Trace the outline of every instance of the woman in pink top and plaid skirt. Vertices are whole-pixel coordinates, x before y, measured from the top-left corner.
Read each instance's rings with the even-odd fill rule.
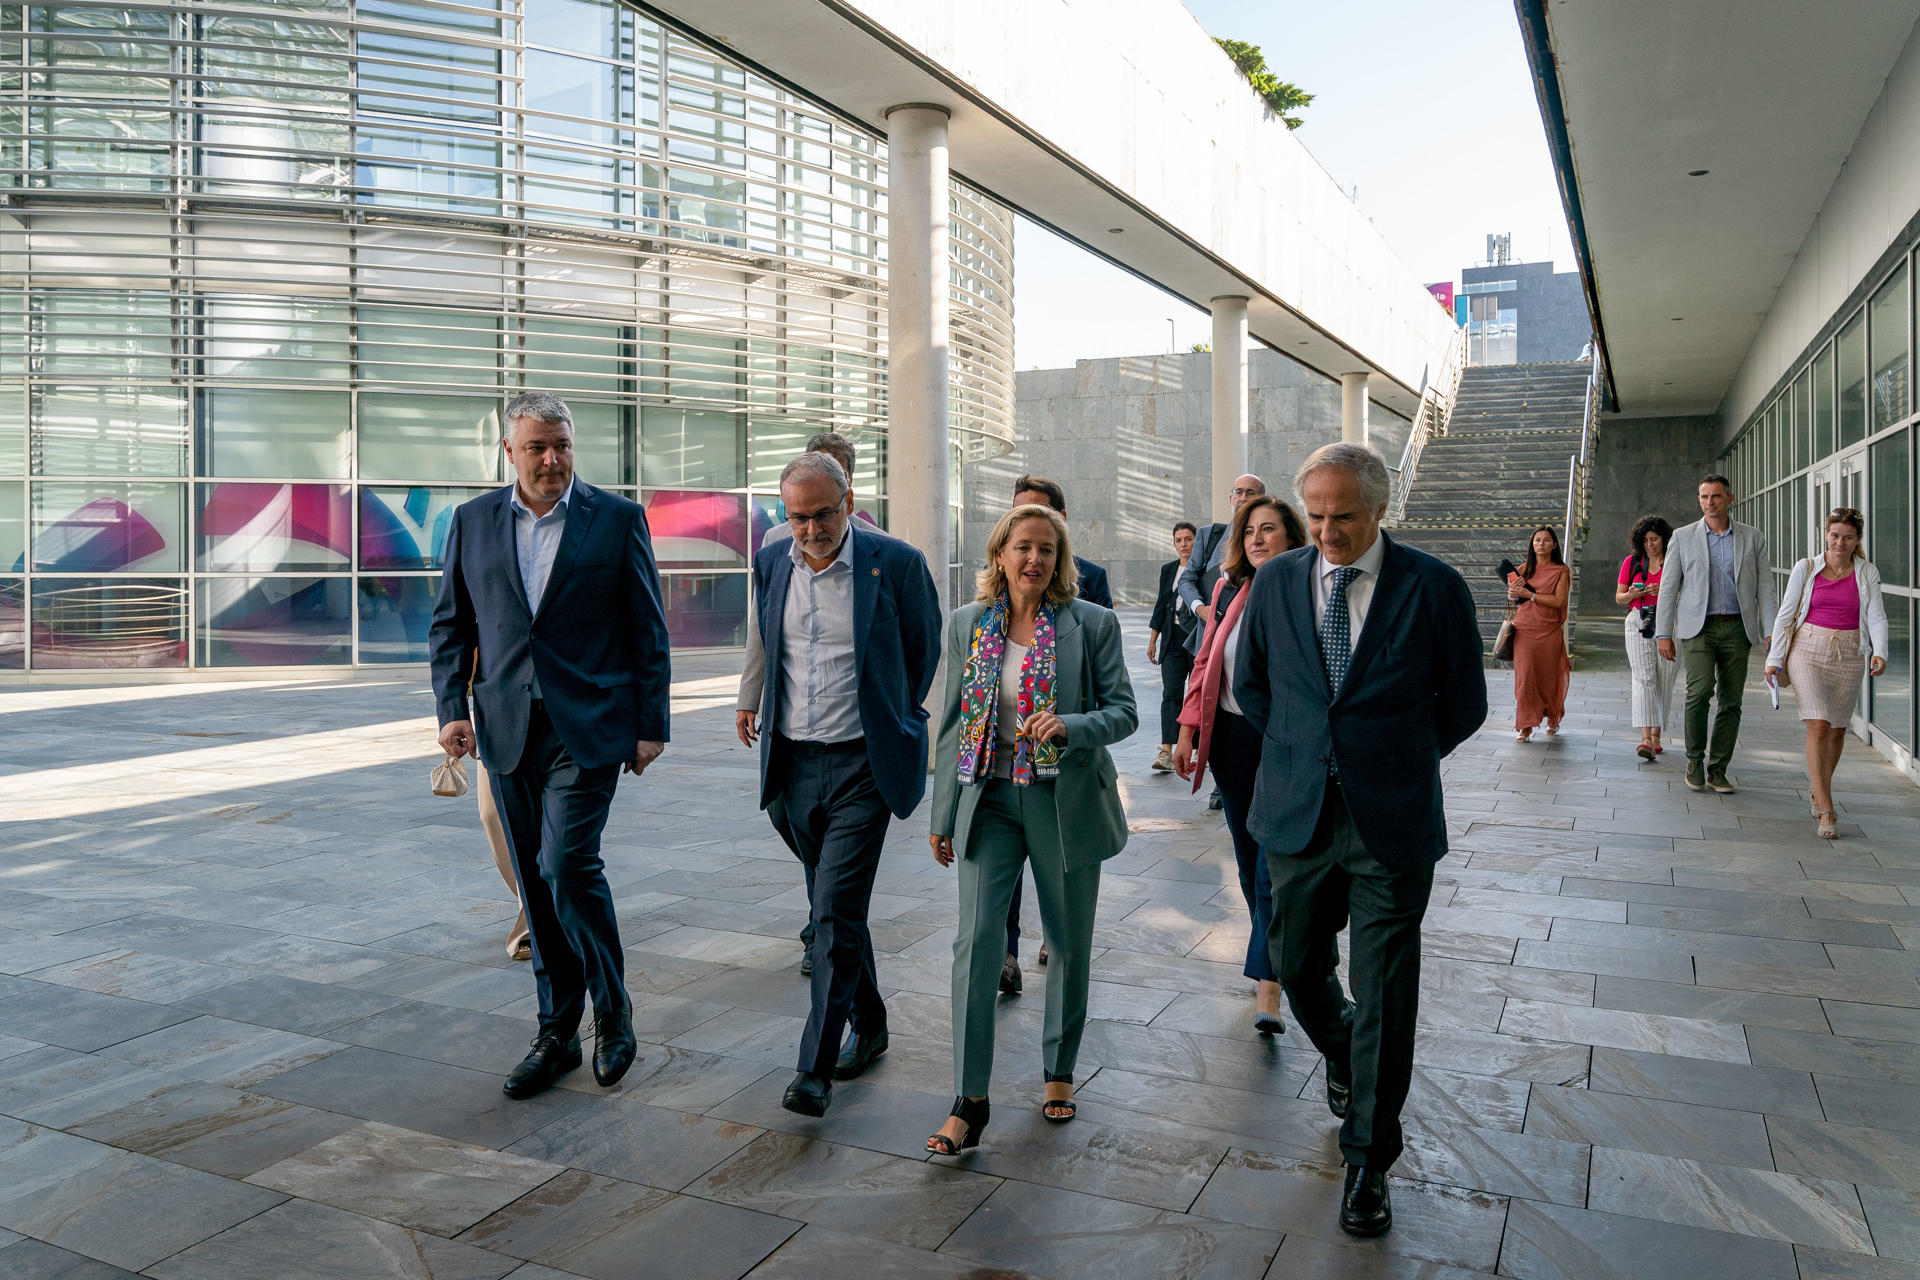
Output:
[[[1772,681],[1784,666],[1806,729],[1806,755],[1813,815],[1819,819],[1818,835],[1830,839],[1838,837],[1830,785],[1860,693],[1863,674],[1880,675],[1885,669],[1889,640],[1879,572],[1861,553],[1864,524],[1860,511],[1842,506],[1829,513],[1825,530],[1826,555],[1801,561],[1792,571],[1772,631],[1772,646],[1766,658],[1766,677]]]

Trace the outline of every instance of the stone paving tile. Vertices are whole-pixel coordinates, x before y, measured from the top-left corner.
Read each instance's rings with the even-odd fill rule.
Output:
[[[32,1239],[7,1234],[14,1242],[0,1250],[0,1273],[12,1280],[137,1280],[135,1273]]]
[[[425,1232],[295,1198],[156,1264],[147,1274],[159,1280],[335,1280],[342,1276],[393,1277],[397,1280],[498,1280],[520,1266],[519,1259],[442,1239]]]
[[[1793,1247],[1785,1243],[1629,1216],[1516,1200],[1510,1211],[1500,1254],[1500,1274],[1529,1280],[1799,1280]]]
[[[1593,1152],[1590,1207],[1601,1212],[1619,1213],[1723,1231],[1872,1254],[1875,1250],[1856,1188],[1844,1182],[1598,1147]]]
[[[993,1125],[977,1151],[929,1163],[923,1144],[951,1101],[950,963],[954,878],[926,856],[923,818],[894,823],[876,882],[874,929],[894,1048],[816,1120],[780,1108],[809,991],[795,971],[805,904],[798,865],[751,806],[755,759],[733,743],[727,707],[738,659],[680,656],[675,744],[644,783],[622,782],[604,838],[642,1045],[633,1071],[612,1091],[576,1070],[540,1099],[509,1104],[497,1087],[533,1032],[533,981],[500,947],[511,909],[468,803],[423,800],[418,776],[433,756],[424,684],[412,670],[333,681],[8,690],[10,767],[94,766],[172,750],[180,711],[240,734],[252,754],[205,794],[165,767],[57,798],[60,816],[13,823],[0,858],[0,1113],[73,1130],[38,1151],[86,1189],[156,1166],[256,1196],[241,1180],[385,1126],[420,1132],[427,1150],[566,1171],[488,1214],[458,1242],[303,1199],[224,1224],[153,1272],[174,1277],[322,1274],[330,1250],[348,1273],[548,1279],[570,1275],[763,1273],[1293,1275],[1461,1280],[1484,1274],[1768,1278],[1798,1263],[1808,1276],[1911,1274],[1920,1099],[1920,792],[1865,750],[1842,767],[1843,839],[1813,839],[1790,720],[1749,717],[1731,798],[1686,792],[1675,768],[1632,760],[1622,675],[1583,659],[1564,735],[1523,749],[1502,738],[1507,682],[1493,672],[1494,726],[1445,763],[1454,854],[1435,868],[1406,1156],[1393,1173],[1399,1224],[1382,1242],[1355,1242],[1337,1231],[1338,1122],[1325,1111],[1323,1063],[1299,1031],[1256,1035],[1242,966],[1247,920],[1220,814],[1146,766],[1154,746],[1140,735],[1116,749],[1134,840],[1102,875],[1092,1010],[1078,1070],[1082,1117],[1067,1127],[1037,1119],[1040,982],[1000,1008]],[[418,758],[369,767],[348,747],[316,777],[276,778],[278,725],[388,726],[418,724]],[[450,1170],[412,1170],[425,1157],[372,1143],[361,1190],[428,1213]],[[109,1267],[0,1226],[0,1256]],[[1142,688],[1159,676],[1138,662],[1140,615],[1122,610]],[[984,1198],[943,1200],[948,1185],[993,1188]]]
[[[1769,1141],[1768,1121],[1754,1113],[1603,1092],[1597,1088],[1575,1089],[1535,1085],[1528,1109],[1525,1133],[1607,1147],[1765,1169],[1775,1168]]]
[[[742,1208],[641,1186],[575,1170],[568,1171],[462,1233],[459,1240],[597,1280],[640,1280],[665,1275],[694,1280],[717,1280],[744,1275],[801,1228],[801,1223]]]
[[[449,1238],[565,1170],[561,1166],[378,1123],[361,1123],[248,1176],[246,1182]]]
[[[1192,1208],[1194,1214],[1330,1241],[1350,1241],[1336,1224],[1345,1171],[1336,1166],[1310,1163],[1236,1149],[1228,1153]],[[1491,1271],[1497,1259],[1508,1203],[1506,1197],[1396,1178],[1391,1185],[1395,1220],[1394,1230],[1368,1244],[1371,1251],[1420,1258],[1472,1270]]]
[[[1264,1275],[1281,1241],[1281,1231],[1271,1226],[1240,1225],[1083,1195],[1059,1189],[1011,1182],[1004,1185],[941,1246],[941,1252],[986,1264],[987,1274],[1018,1273],[1126,1278],[1196,1280],[1223,1280]]]

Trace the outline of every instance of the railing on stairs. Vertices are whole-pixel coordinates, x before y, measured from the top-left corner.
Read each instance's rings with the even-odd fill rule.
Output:
[[[1585,391],[1578,452],[1570,456],[1564,528],[1562,540],[1563,556],[1569,567],[1569,586],[1565,630],[1569,654],[1572,650],[1577,620],[1579,541],[1585,534],[1587,524],[1592,451],[1596,440],[1600,399],[1600,362],[1595,344],[1589,341],[1588,350],[1595,351]]]
[[[1416,478],[1421,455],[1429,436],[1446,434],[1462,373],[1467,362],[1466,328],[1456,330],[1437,377],[1430,379],[1416,408],[1407,442],[1398,466],[1389,468],[1391,487],[1385,523],[1392,527],[1404,518],[1409,493]]]

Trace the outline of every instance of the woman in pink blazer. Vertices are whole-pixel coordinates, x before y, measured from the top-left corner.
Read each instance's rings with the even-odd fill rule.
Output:
[[[1252,916],[1244,972],[1256,984],[1255,1030],[1274,1035],[1285,1031],[1279,1010],[1280,988],[1269,956],[1267,938],[1272,912],[1270,880],[1258,842],[1248,833],[1246,822],[1261,756],[1260,736],[1246,723],[1232,694],[1241,618],[1254,573],[1271,558],[1306,544],[1306,531],[1295,509],[1275,496],[1263,495],[1245,501],[1235,513],[1202,647],[1188,680],[1174,759],[1175,771],[1198,791],[1207,766],[1212,765],[1235,849],[1241,888]]]

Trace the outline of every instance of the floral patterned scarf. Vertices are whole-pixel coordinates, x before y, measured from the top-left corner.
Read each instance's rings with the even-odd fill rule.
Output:
[[[977,622],[963,678],[960,708],[958,779],[961,786],[974,785],[993,777],[997,738],[999,686],[1006,645],[1006,630],[1010,609],[1009,596],[1004,590]],[[1024,787],[1036,780],[1050,780],[1058,777],[1060,748],[1053,742],[1034,743],[1025,733],[1025,721],[1037,712],[1054,710],[1056,662],[1054,606],[1043,599],[1035,625],[1033,643],[1022,666],[1016,710],[1018,719],[1011,774],[1014,785]]]

